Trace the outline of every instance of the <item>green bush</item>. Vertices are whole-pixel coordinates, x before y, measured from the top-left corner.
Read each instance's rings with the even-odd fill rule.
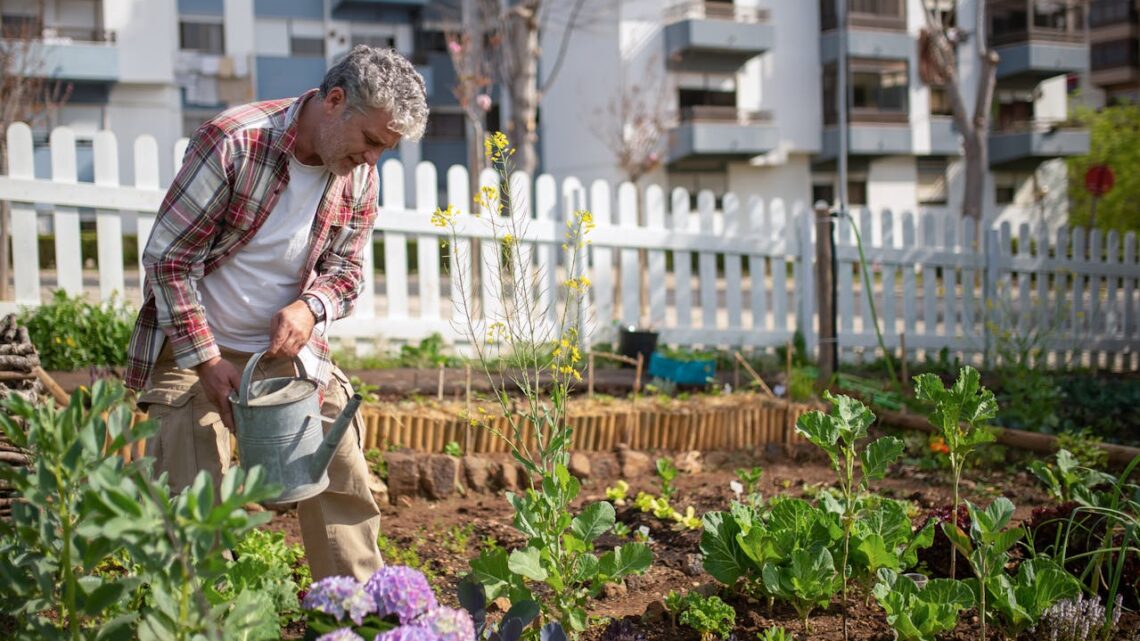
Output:
[[[81,295],[72,297],[62,290],[57,290],[49,302],[34,308],[25,308],[20,312],[19,323],[28,327],[30,338],[38,349],[42,366],[49,370],[74,370],[92,365],[105,366],[123,366],[126,362],[127,348],[133,326],[134,312],[124,303],[117,301],[93,305]]]
[[[38,240],[38,252],[40,269],[54,269],[56,265],[55,235],[39,235]],[[139,257],[138,237],[134,235],[124,235],[122,249],[122,266],[129,268],[137,268]],[[85,259],[92,259],[98,266],[98,251],[97,234],[93,231],[80,231],[81,256]]]

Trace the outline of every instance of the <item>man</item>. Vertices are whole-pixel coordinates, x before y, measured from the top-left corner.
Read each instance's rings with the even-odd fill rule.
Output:
[[[200,470],[207,470],[217,483],[229,465],[234,421],[228,396],[239,384],[242,369],[251,354],[266,350],[272,371],[292,371],[293,358],[298,356],[321,386],[322,415],[336,417],[353,393],[346,377],[331,362],[323,334],[331,322],[350,314],[356,295],[372,282],[362,269],[361,252],[371,238],[378,205],[378,180],[374,166],[383,152],[422,135],[428,114],[423,80],[408,61],[394,51],[358,46],[327,73],[320,87],[297,98],[256,103],[229,109],[201,127],[191,140],[183,163],[161,206],[143,255],[146,297],[131,338],[126,384],[142,391],[138,405],[161,424],[159,432],[146,448],[176,492],[189,485]],[[314,579],[343,574],[363,580],[383,564],[376,546],[380,516],[368,486],[368,469],[361,450],[362,428],[357,416],[330,463],[328,490],[298,505],[303,541]]]

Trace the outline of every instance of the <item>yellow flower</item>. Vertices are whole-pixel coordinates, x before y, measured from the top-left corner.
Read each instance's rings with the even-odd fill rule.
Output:
[[[444,210],[437,208],[431,217],[431,223],[435,226],[441,228],[448,227],[452,225],[456,216],[458,215],[458,212],[453,205],[448,205],[448,207]]]
[[[512,246],[515,242],[515,237],[511,234],[507,233],[502,237],[501,241],[504,246]]]

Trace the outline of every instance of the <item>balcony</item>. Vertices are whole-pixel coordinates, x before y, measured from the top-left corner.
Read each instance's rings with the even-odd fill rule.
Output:
[[[664,35],[667,58],[670,67],[677,70],[708,72],[734,72],[750,59],[772,49],[776,30],[767,22],[767,12],[750,7],[739,7],[723,2],[685,1],[667,9]]]
[[[913,153],[913,132],[906,112],[892,112],[879,110],[852,108],[849,114],[847,144],[847,153],[852,156],[874,156],[909,155]],[[833,125],[825,125],[822,138],[822,146],[816,160],[828,161],[839,157],[840,129]]]
[[[395,8],[407,8],[426,7],[429,0],[332,0],[330,4],[330,11],[334,12],[344,8],[352,7]]]
[[[46,27],[36,32],[39,36],[34,39],[6,30],[4,34],[6,43],[26,42],[28,65],[24,72],[31,75],[65,81],[96,83],[113,83],[119,80],[119,53],[113,32],[91,29],[56,27]]]
[[[1090,80],[1095,85],[1105,87],[1133,83],[1140,79],[1140,44],[1135,37],[1127,37],[1122,39],[1105,42],[1098,42],[1093,44],[1090,49],[1091,67]]]
[[[778,132],[768,113],[742,111],[732,107],[710,106],[691,106],[682,108],[679,123],[670,133],[667,162],[675,168],[722,165],[731,160],[744,160],[773,151],[778,145]]]
[[[904,0],[849,0],[845,26],[849,29],[861,29],[906,32],[906,13]],[[835,30],[839,26],[835,0],[820,0],[821,32]]]
[[[1089,134],[1087,130],[1074,127],[1065,122],[1037,120],[1001,124],[989,134],[989,157],[991,168],[1000,169],[1023,169],[1035,167],[1043,161],[1054,158],[1089,154],[1090,144]]]
[[[988,0],[990,44],[1000,56],[997,72],[998,81],[1003,87],[1031,89],[1044,80],[1061,75],[1086,72],[1089,67],[1088,43],[1084,23],[1086,8],[1081,1],[1060,2],[1053,0]]]

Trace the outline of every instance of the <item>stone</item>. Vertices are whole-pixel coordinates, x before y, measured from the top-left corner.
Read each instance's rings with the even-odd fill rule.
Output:
[[[694,450],[677,455],[674,459],[674,465],[680,473],[691,474],[700,474],[704,468],[701,459],[701,451]]]
[[[591,468],[592,478],[600,480],[617,479],[620,474],[620,468],[614,456],[610,453],[594,452],[591,461]]]
[[[641,621],[646,624],[656,624],[668,620],[670,616],[663,600],[659,599],[650,603],[642,616]]]
[[[591,477],[592,466],[590,458],[585,452],[573,452],[570,456],[568,471],[577,478],[582,479],[587,479]]]
[[[468,487],[473,491],[482,493],[489,491],[489,483],[492,477],[494,470],[494,463],[486,458],[470,455],[464,457],[463,462],[464,477]]]
[[[458,458],[443,454],[433,454],[428,456],[424,462],[423,479],[423,487],[426,494],[431,500],[442,500],[454,494],[460,478],[460,462]]]
[[[521,478],[519,467],[509,462],[505,462],[498,468],[496,478],[499,489],[503,490],[512,491],[518,490]]]
[[[489,612],[506,612],[511,608],[511,603],[508,597],[503,596],[495,599],[489,604],[487,608]]]
[[[388,490],[391,500],[397,501],[403,497],[419,497],[421,482],[421,470],[415,455],[404,453],[389,452],[384,454],[388,469],[388,477],[387,482]]]
[[[617,450],[618,460],[621,470],[621,476],[626,479],[631,479],[638,478],[649,473],[654,469],[653,462],[649,456],[643,453],[624,447],[619,446]]]
[[[603,589],[603,595],[605,599],[616,599],[624,597],[628,594],[628,589],[624,582],[619,582],[615,583],[605,583]]]
[[[384,481],[374,474],[369,473],[369,487],[374,499],[378,505],[390,504],[390,498],[387,485]]]
[[[704,572],[703,563],[703,558],[701,554],[691,553],[686,555],[685,563],[682,569],[687,576],[694,577],[698,576]]]

